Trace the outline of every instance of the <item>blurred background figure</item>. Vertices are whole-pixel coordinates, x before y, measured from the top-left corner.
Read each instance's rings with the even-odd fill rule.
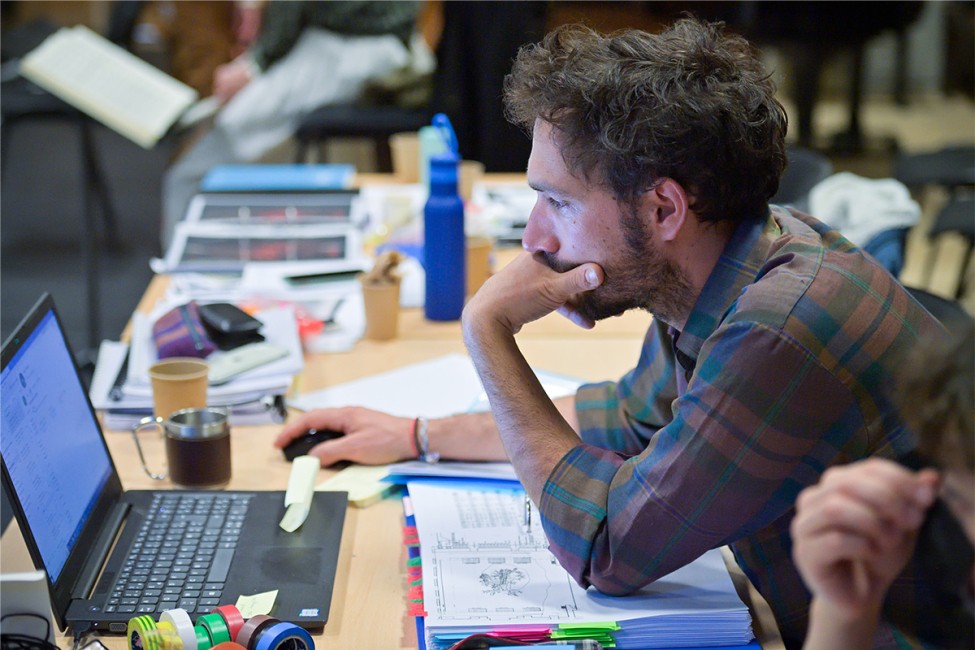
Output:
[[[805,648],[809,650],[840,648],[905,647],[894,638],[876,638],[877,621],[895,608],[913,606],[926,626],[918,631],[922,641],[941,648],[970,647],[975,635],[973,620],[973,587],[975,580],[972,545],[975,541],[975,391],[972,368],[975,363],[975,329],[970,318],[964,323],[954,323],[952,335],[917,349],[904,365],[906,373],[896,390],[896,400],[905,421],[918,438],[917,452],[900,464],[888,459],[875,458],[827,471],[818,485],[803,490],[797,501],[797,514],[792,527],[794,560],[814,596]],[[884,598],[894,580],[909,580],[920,572],[937,588],[935,593],[915,593],[915,603],[893,603]]]
[[[420,2],[407,1],[389,2],[347,1],[326,2],[279,0],[260,4],[247,3],[236,6],[236,41],[244,42],[253,37],[253,42],[241,55],[215,69],[213,76],[213,95],[223,104],[212,124],[175,162],[164,177],[162,237],[164,249],[204,175],[213,165],[255,162],[290,139],[298,119],[305,113],[328,103],[351,103],[364,94],[372,83],[388,86],[389,78],[430,78],[435,66],[433,55],[415,29]]]

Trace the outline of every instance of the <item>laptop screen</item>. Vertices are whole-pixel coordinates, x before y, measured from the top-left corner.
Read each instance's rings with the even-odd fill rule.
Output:
[[[45,312],[27,320],[5,345],[20,345],[12,357],[5,354],[0,385],[1,426],[0,452],[51,581],[57,580],[106,482],[113,473],[112,464],[51,302],[47,300]]]

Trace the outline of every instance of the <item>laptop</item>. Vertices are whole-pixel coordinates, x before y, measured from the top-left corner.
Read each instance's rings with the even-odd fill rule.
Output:
[[[125,634],[128,620],[143,613],[157,618],[162,611],[183,607],[193,619],[219,605],[236,603],[239,596],[278,590],[271,616],[315,631],[327,622],[347,501],[345,492],[316,492],[308,518],[295,533],[286,533],[278,525],[285,512],[283,491],[159,490],[124,490],[98,421],[80,377],[51,296],[45,293],[3,346],[0,382],[2,480],[36,568],[46,571],[54,615],[61,630],[69,625],[77,635],[91,629]],[[167,531],[144,530],[148,525],[169,525]]]

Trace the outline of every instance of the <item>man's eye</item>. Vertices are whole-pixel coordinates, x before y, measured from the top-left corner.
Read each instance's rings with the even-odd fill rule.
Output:
[[[564,209],[567,205],[567,203],[563,201],[560,201],[552,197],[548,197],[548,201],[551,206],[555,209],[560,210]]]

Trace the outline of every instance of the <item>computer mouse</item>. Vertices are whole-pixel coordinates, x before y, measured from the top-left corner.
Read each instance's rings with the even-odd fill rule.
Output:
[[[309,429],[305,434],[295,439],[282,449],[285,457],[289,462],[294,460],[298,456],[306,455],[312,448],[322,442],[343,436],[344,435],[341,431]]]

